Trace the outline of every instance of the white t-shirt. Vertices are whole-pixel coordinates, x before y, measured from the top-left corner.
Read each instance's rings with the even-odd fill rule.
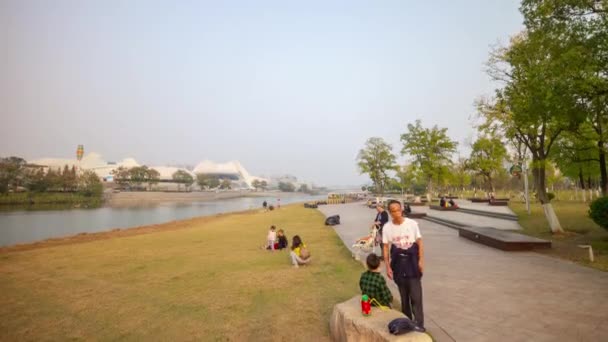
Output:
[[[417,239],[422,238],[417,222],[408,218],[404,218],[404,221],[399,225],[394,224],[391,220],[384,225],[382,239],[384,244],[390,243],[401,249],[409,249]]]
[[[269,231],[268,233],[267,240],[270,241],[275,241],[276,239],[276,231]]]

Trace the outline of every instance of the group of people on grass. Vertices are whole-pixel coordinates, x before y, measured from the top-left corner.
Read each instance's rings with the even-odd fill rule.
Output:
[[[307,247],[303,242],[299,235],[295,235],[292,240],[290,255],[291,264],[296,268],[302,265],[308,264],[311,260],[310,253]],[[287,249],[288,247],[288,240],[283,229],[276,230],[276,226],[272,225],[269,230],[267,236],[267,244],[266,249],[271,251]]]
[[[380,272],[382,261],[385,265],[387,277],[395,282],[399,290],[402,312],[417,325],[424,332],[424,321],[421,280],[424,270],[424,249],[421,234],[417,222],[404,216],[401,202],[393,200],[388,202],[388,212],[385,211],[382,203],[378,205],[374,225],[380,240],[382,255],[378,256],[374,253],[369,254],[366,260],[367,270],[361,274],[359,285],[362,293],[375,300],[381,305],[390,307],[393,297],[384,278]],[[290,259],[294,267],[307,264],[311,261],[310,253],[300,237],[295,234],[290,249]],[[288,249],[287,238],[282,228],[277,232],[275,226],[271,226],[267,238],[267,250]]]

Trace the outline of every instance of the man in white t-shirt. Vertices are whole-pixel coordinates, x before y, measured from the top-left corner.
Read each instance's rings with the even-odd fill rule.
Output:
[[[422,292],[421,279],[424,267],[424,254],[422,238],[417,222],[402,216],[402,207],[399,201],[391,200],[388,205],[388,208],[391,220],[384,225],[382,238],[384,244],[383,248],[385,257],[385,261],[387,276],[395,281],[399,289],[401,300],[403,313],[415,322],[420,328],[424,328],[424,320],[422,300]]]

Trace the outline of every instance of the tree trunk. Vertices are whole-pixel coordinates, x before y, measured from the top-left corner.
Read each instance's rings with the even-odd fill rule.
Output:
[[[602,196],[607,196],[608,194],[608,175],[606,165],[606,158],[604,148],[604,143],[601,139],[598,143],[599,154],[600,172],[601,176],[600,183],[601,188]]]
[[[490,191],[494,193],[495,191],[495,189],[492,178],[489,174],[488,176],[488,180],[489,186]]]
[[[559,221],[549,200],[546,192],[545,181],[545,168],[544,164],[545,160],[543,157],[542,159],[533,153],[533,168],[534,182],[536,186],[537,195],[542,205],[545,216],[548,222],[552,233],[562,233],[563,229]]]
[[[552,232],[553,233],[563,233],[563,230],[557,217],[551,204],[552,203],[546,203],[542,205],[543,207],[544,213],[546,217]]]

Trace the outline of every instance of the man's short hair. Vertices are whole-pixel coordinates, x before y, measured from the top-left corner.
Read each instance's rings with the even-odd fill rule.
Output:
[[[372,253],[367,256],[366,262],[368,269],[373,270],[377,269],[380,265],[380,258],[374,253]]]
[[[388,208],[390,208],[390,206],[394,204],[398,204],[400,208],[402,206],[400,201],[394,200],[390,200],[388,204]]]
[[[376,207],[384,208],[384,204],[379,202],[379,203],[376,204]]]

